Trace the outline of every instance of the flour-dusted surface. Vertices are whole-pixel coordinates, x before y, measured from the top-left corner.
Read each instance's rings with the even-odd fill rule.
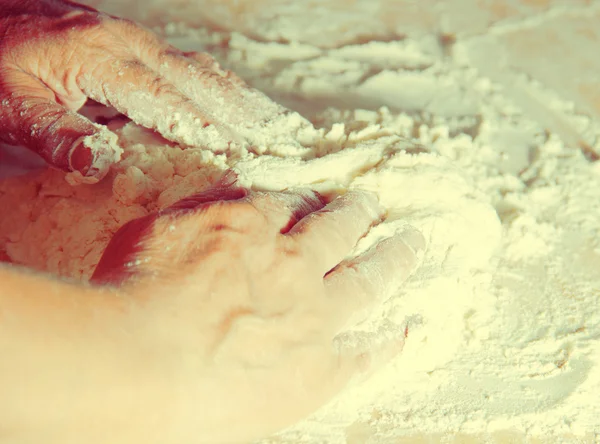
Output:
[[[598,13],[598,1],[573,1],[439,2],[377,1],[358,1],[350,7],[332,0],[320,3],[283,1],[240,2],[179,1],[168,4],[161,0],[143,3],[104,1],[104,7],[146,20],[184,50],[206,49],[265,93],[310,119],[314,129],[297,113],[281,117],[275,125],[244,129],[256,146],[225,155],[201,148],[183,150],[142,129],[115,119],[111,124],[125,153],[106,181],[94,186],[71,187],[60,172],[46,171],[0,181],[0,208],[12,208],[11,216],[0,217],[0,257],[64,276],[86,280],[112,234],[126,222],[209,186],[228,168],[234,168],[248,187],[274,190],[307,185],[326,193],[340,193],[349,188],[374,189],[390,212],[390,218],[362,241],[359,250],[409,223],[423,230],[429,245],[421,267],[402,290],[377,308],[356,330],[376,331],[388,322],[409,322],[409,339],[402,356],[364,385],[351,388],[310,418],[264,443],[391,444],[401,442],[511,442],[539,438],[546,442],[594,442],[600,435],[600,244],[600,163],[594,162],[599,124],[591,72],[595,66],[593,26],[588,17]],[[543,56],[543,41],[569,46],[582,59],[588,58],[588,72]],[[209,31],[193,23],[216,24],[231,31]]]

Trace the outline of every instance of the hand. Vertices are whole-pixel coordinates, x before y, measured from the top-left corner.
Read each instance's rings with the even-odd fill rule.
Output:
[[[64,0],[1,0],[0,6],[0,140],[9,144],[27,146],[56,168],[73,172],[74,181],[94,183],[105,176],[111,164],[119,160],[121,153],[116,136],[104,127],[91,122],[75,112],[90,98],[105,105],[110,105],[139,124],[157,131],[167,139],[185,145],[204,146],[217,150],[226,150],[231,143],[245,143],[244,129],[285,113],[285,109],[248,87],[232,73],[222,70],[211,56],[201,53],[184,53],[166,43],[151,32],[130,21],[107,15],[88,7]]]
[[[335,336],[365,314],[370,306],[398,288],[417,264],[417,252],[424,248],[424,238],[414,229],[385,240],[358,258],[345,259],[360,238],[383,217],[383,211],[373,194],[352,191],[326,205],[320,196],[310,191],[274,193],[252,192],[236,187],[230,175],[220,185],[209,191],[183,200],[163,212],[130,222],[117,233],[108,246],[92,278],[92,282],[119,285],[125,290],[142,296],[149,312],[147,332],[161,348],[162,362],[171,362],[176,371],[173,390],[182,394],[175,410],[177,436],[168,442],[242,443],[272,433],[308,415],[333,397],[355,376],[369,374],[401,350],[406,332],[402,329],[374,348],[364,345],[335,348],[333,340]]]

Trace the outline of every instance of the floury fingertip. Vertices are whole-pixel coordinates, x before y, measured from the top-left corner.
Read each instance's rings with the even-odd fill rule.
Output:
[[[111,165],[119,161],[123,152],[117,143],[118,139],[116,135],[103,127],[100,127],[100,131],[94,134],[81,137],[74,143],[69,155],[69,167],[71,171],[66,177],[67,182],[73,185],[97,183],[107,175]]]
[[[397,234],[403,241],[414,252],[415,256],[419,259],[423,256],[427,246],[427,243],[422,233],[414,227],[410,225],[406,225]]]
[[[343,198],[355,200],[359,200],[364,201],[366,205],[366,209],[374,212],[374,219],[385,219],[387,214],[387,210],[383,206],[380,201],[378,194],[372,191],[365,190],[359,189],[350,189],[343,197]]]

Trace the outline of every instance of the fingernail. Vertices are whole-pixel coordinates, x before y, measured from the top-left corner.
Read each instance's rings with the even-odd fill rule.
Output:
[[[216,188],[228,188],[234,185],[238,180],[238,176],[236,172],[230,169],[226,171],[223,175],[217,182],[215,185]]]
[[[97,163],[91,148],[87,147],[81,142],[74,147],[71,151],[69,159],[69,167],[73,172],[68,173],[65,178],[68,183],[74,186],[84,184],[94,184],[100,181],[108,173],[108,168],[102,171],[95,165]]]
[[[85,147],[82,142],[72,150],[69,161],[70,167],[73,171],[77,171],[81,173],[84,177],[88,175],[93,162],[93,156],[90,148]]]
[[[69,153],[69,167],[73,173],[68,174],[66,178],[68,182],[74,184],[91,183],[95,183],[102,179],[108,173],[110,166],[120,160],[123,150],[118,146],[116,134],[104,129],[98,132],[98,133],[82,137],[75,142]]]

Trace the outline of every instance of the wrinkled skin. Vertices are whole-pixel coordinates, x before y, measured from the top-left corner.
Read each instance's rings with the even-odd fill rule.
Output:
[[[210,131],[224,148],[231,143],[243,143],[245,139],[230,126],[259,124],[287,111],[260,93],[247,87],[238,77],[227,71],[223,71],[210,55],[203,53],[184,53],[134,22],[105,14],[86,6],[63,0],[2,0],[0,4],[0,140],[9,144],[25,146],[42,156],[51,166],[67,171],[78,171],[85,177],[98,180],[105,176],[111,163],[119,159],[110,149],[105,128],[94,124],[77,113],[88,98],[113,107],[139,124],[156,130],[167,139],[185,145],[199,144],[194,134]],[[93,147],[85,136],[98,135]]]
[[[280,193],[257,193],[238,188],[230,173],[215,189],[183,200],[161,213],[130,222],[117,233],[107,248],[93,276],[93,282],[120,285],[134,294],[146,294],[150,298],[148,310],[154,312],[161,331],[171,332],[172,337],[162,340],[170,355],[185,361],[189,372],[182,379],[187,381],[185,393],[199,393],[200,399],[188,399],[189,409],[182,408],[182,440],[201,435],[206,443],[241,442],[273,432],[302,418],[332,398],[355,376],[365,377],[401,351],[406,331],[402,328],[381,344],[335,347],[333,340],[338,333],[363,317],[370,307],[401,285],[417,263],[417,252],[424,248],[424,240],[419,232],[410,230],[386,240],[357,258],[344,260],[357,242],[384,214],[373,194],[355,191],[326,204],[320,196],[308,190]],[[210,399],[210,405],[205,411],[206,399]]]

